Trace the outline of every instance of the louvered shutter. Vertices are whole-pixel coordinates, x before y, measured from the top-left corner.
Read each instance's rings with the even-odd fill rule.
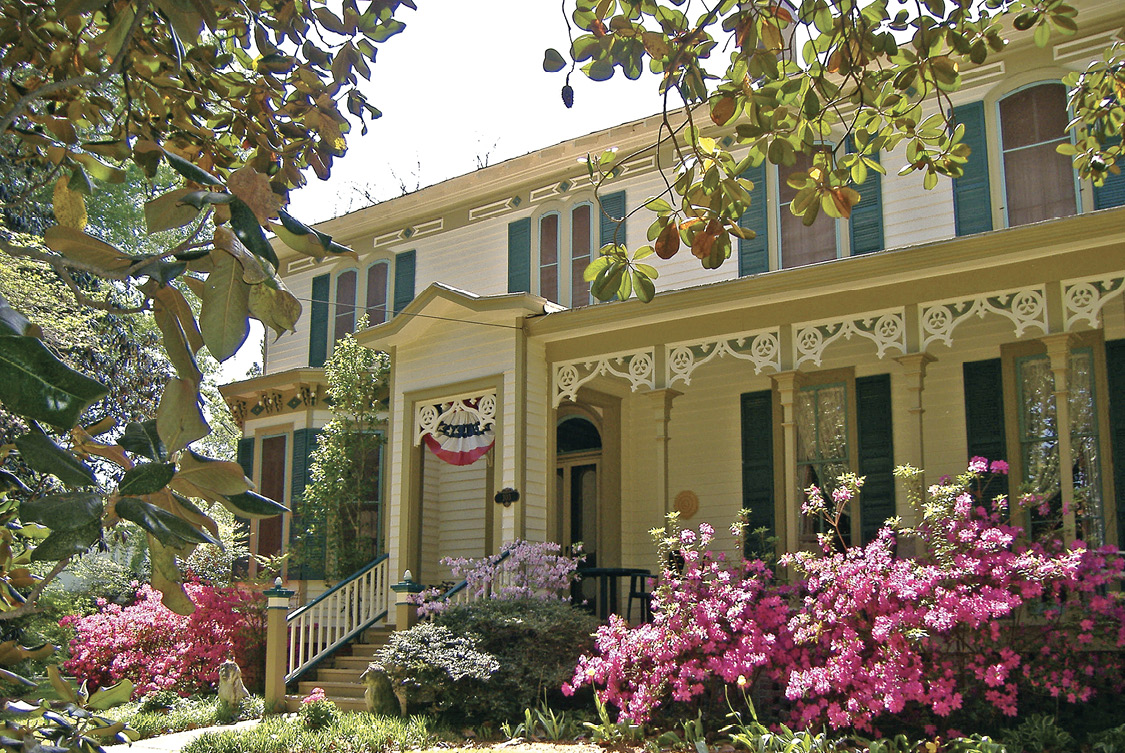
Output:
[[[295,579],[320,579],[324,577],[326,553],[326,520],[310,521],[304,516],[295,512],[291,516],[289,539],[290,547],[298,546],[301,555],[298,562],[291,561],[289,565],[289,577]],[[315,449],[319,433],[318,429],[298,429],[293,432],[291,491],[291,508],[295,511],[300,509],[300,501],[309,482],[310,457]],[[315,523],[315,530],[309,533],[310,523]]]
[[[1117,549],[1125,548],[1125,340],[1115,340],[1105,343],[1108,380],[1110,424],[1113,472],[1117,526]]]
[[[971,148],[971,154],[963,170],[963,176],[953,181],[956,236],[961,236],[993,230],[988,158],[988,151],[983,102],[975,102],[953,108],[954,121],[965,126],[965,132],[962,141]]]
[[[751,194],[751,204],[738,220],[741,227],[753,230],[757,235],[752,239],[738,239],[738,272],[740,277],[769,271],[767,212],[768,203],[766,188],[766,168],[764,164],[746,170],[741,177],[748,179],[754,184]]]
[[[512,222],[508,226],[508,293],[531,293],[531,218],[523,218]]]
[[[865,544],[874,539],[886,520],[896,515],[895,501],[893,431],[891,390],[889,374],[856,378],[857,431],[858,449],[858,474],[866,478],[860,497],[860,514],[861,540]]]
[[[1109,174],[1102,186],[1095,186],[1093,190],[1094,196],[1094,208],[1097,210],[1121,206],[1125,205],[1125,168],[1117,174]],[[1109,141],[1105,146],[1120,144],[1120,136]],[[1125,167],[1125,159],[1118,159],[1116,164],[1120,169]]]
[[[1009,460],[1006,444],[1002,366],[999,358],[963,363],[963,379],[966,425],[966,442],[968,457],[983,457],[991,460]],[[990,484],[986,494],[991,497],[1009,493],[1008,476],[998,476]]]
[[[619,231],[615,219],[624,217],[626,213],[626,199],[624,190],[610,194],[601,197],[601,211],[599,215],[599,247],[612,243],[623,245],[627,244],[625,223],[621,223]]]
[[[757,529],[765,528],[767,537],[775,536],[774,492],[773,417],[773,394],[771,390],[745,393],[741,397],[742,507],[749,510],[745,556],[755,558],[772,552],[762,552],[760,537],[754,534]]]
[[[396,315],[406,307],[413,299],[415,295],[415,275],[416,253],[413,249],[399,254],[395,257],[394,270],[394,311]]]
[[[882,197],[881,192],[881,175],[878,171],[869,169],[865,182],[855,188],[861,193],[861,200],[853,207],[849,222],[850,244],[850,252],[853,256],[882,250],[885,246]],[[849,136],[849,150],[854,152],[854,144]],[[868,158],[879,161],[879,156],[877,152]]]

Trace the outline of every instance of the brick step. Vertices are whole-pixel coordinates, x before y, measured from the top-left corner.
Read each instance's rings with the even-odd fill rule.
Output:
[[[310,681],[302,681],[298,683],[298,694],[302,697],[307,696],[313,689],[318,687],[324,690],[326,696],[333,700],[337,697],[346,698],[362,698],[365,690],[364,686],[356,680],[350,681],[327,681],[316,680]]]

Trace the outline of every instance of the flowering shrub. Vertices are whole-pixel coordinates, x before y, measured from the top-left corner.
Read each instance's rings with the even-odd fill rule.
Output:
[[[679,553],[684,566],[663,572],[663,586],[654,594],[654,622],[631,629],[618,618],[597,633],[595,655],[582,657],[568,690],[590,683],[629,720],[645,721],[662,702],[700,698],[715,681],[743,686],[762,678],[778,683],[789,703],[788,713],[799,726],[820,724],[869,730],[880,716],[911,710],[913,719],[946,720],[963,708],[989,709],[995,714],[1015,716],[1022,694],[1043,694],[1071,703],[1086,701],[1099,689],[1121,690],[1125,638],[1125,602],[1105,588],[1122,575],[1123,563],[1111,548],[1092,549],[1079,541],[1066,548],[1056,539],[1028,541],[1020,528],[1007,524],[1006,500],[981,501],[989,470],[1005,474],[1006,465],[975,458],[966,475],[929,487],[927,500],[914,499],[921,520],[915,529],[898,531],[888,524],[867,546],[846,548],[834,524],[859,491],[861,479],[847,479],[829,502],[813,489],[805,512],[825,517],[820,550],[787,555],[782,562],[804,577],[792,586],[776,586],[761,562],[728,561],[708,550],[714,532],[705,524],[661,539],[664,554]],[[895,558],[896,539],[904,533],[916,537],[929,553],[916,559]]]
[[[577,577],[577,567],[585,558],[579,551],[572,555],[563,554],[561,545],[553,542],[530,542],[517,539],[503,547],[502,554],[481,558],[445,558],[440,561],[451,569],[455,578],[467,580],[466,588],[474,599],[488,598],[502,600],[540,599],[545,600],[568,600],[570,587]],[[441,589],[431,588],[416,596],[420,615],[439,613],[447,606],[438,598],[445,592]]]
[[[63,666],[66,672],[85,679],[93,686],[107,686],[127,677],[134,683],[134,697],[140,697],[157,690],[168,689],[184,694],[210,687],[216,683],[219,663],[232,658],[240,665],[244,680],[249,687],[260,686],[265,642],[264,599],[259,594],[233,587],[218,588],[198,583],[186,583],[185,588],[197,607],[191,616],[181,616],[162,606],[160,593],[146,584],[137,589],[134,602],[128,606],[107,603],[99,598],[99,611],[86,617],[66,617],[60,623],[74,626],[77,635],[70,645],[71,657]]]
[[[324,689],[315,686],[310,693],[301,700],[301,704],[298,710],[298,717],[306,728],[312,730],[317,730],[325,728],[337,720],[339,713],[337,706],[327,698]]]

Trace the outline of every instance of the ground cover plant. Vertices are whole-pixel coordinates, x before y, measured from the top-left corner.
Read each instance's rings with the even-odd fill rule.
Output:
[[[71,658],[62,665],[66,671],[84,679],[94,687],[109,685],[125,678],[133,680],[135,698],[155,690],[168,689],[184,694],[211,689],[216,681],[219,663],[232,658],[240,665],[245,683],[252,689],[260,686],[265,644],[264,600],[259,593],[236,587],[216,587],[201,583],[188,583],[185,587],[197,609],[189,616],[180,615],[163,606],[160,593],[147,584],[138,586],[133,603],[126,606],[100,601],[98,612],[82,617],[64,618],[64,622],[74,627],[76,635],[70,646]]]
[[[180,753],[323,753],[328,750],[337,753],[383,753],[392,749],[403,750],[431,747],[436,741],[436,735],[430,719],[422,716],[403,718],[377,716],[364,713],[341,713],[337,718],[319,729],[312,729],[302,724],[294,724],[292,715],[269,716],[257,725],[248,729],[236,731],[208,732],[186,745]]]
[[[596,653],[583,657],[566,691],[590,684],[627,719],[643,722],[682,703],[722,707],[728,688],[779,688],[781,696],[774,712],[797,728],[872,731],[910,727],[918,735],[958,729],[982,731],[1010,726],[1018,711],[1048,702],[1063,706],[1087,702],[1099,693],[1120,693],[1125,642],[1125,603],[1107,587],[1122,577],[1122,561],[1111,548],[1091,548],[1077,540],[1066,547],[1054,534],[1031,541],[1010,521],[1023,515],[1019,505],[1009,512],[1005,499],[987,500],[986,486],[990,472],[1007,473],[1006,464],[975,459],[966,473],[913,494],[919,522],[912,531],[888,525],[866,546],[846,547],[833,530],[861,489],[862,479],[848,478],[829,495],[811,494],[805,512],[825,520],[820,550],[787,556],[782,562],[799,578],[781,584],[763,563],[711,552],[714,531],[704,523],[698,531],[673,529],[660,537],[664,553],[682,558],[683,570],[667,569],[654,598],[654,622],[633,628],[617,618],[598,631]],[[899,538],[913,536],[926,552],[915,559],[894,556]]]
[[[187,730],[216,726],[246,719],[259,718],[263,715],[263,700],[261,696],[252,696],[244,701],[238,709],[230,709],[216,695],[183,697],[172,691],[163,690],[152,692],[138,700],[123,704],[108,712],[108,716],[125,724],[137,733],[138,740]]]

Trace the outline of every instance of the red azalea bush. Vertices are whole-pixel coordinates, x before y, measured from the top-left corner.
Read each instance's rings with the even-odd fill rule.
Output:
[[[822,535],[820,551],[790,555],[782,561],[803,577],[792,586],[774,585],[771,571],[758,561],[729,562],[708,550],[714,531],[704,523],[697,533],[687,529],[662,540],[663,553],[684,566],[666,570],[653,600],[654,622],[631,629],[618,618],[598,632],[596,654],[582,658],[568,691],[589,683],[628,720],[645,721],[663,702],[697,700],[709,692],[722,694],[724,685],[760,683],[779,686],[786,700],[784,715],[800,726],[828,725],[870,731],[879,721],[906,711],[915,724],[957,721],[960,712],[1014,717],[1021,701],[1036,693],[1070,703],[1086,702],[1098,690],[1121,691],[1125,661],[1125,601],[1106,587],[1122,577],[1123,562],[1112,547],[1090,548],[1078,540],[1066,548],[1055,537],[1028,542],[1020,528],[1008,524],[1005,499],[981,503],[989,464],[976,457],[965,476],[930,487],[925,505],[916,500],[921,522],[911,533],[928,551],[923,557],[895,558],[897,532],[889,525],[865,547],[846,547],[838,531]],[[834,492],[829,502],[813,489],[804,513],[820,516],[832,532],[863,482],[850,476]],[[1006,472],[1006,464],[996,462],[993,472]]]
[[[226,659],[234,659],[241,668],[245,684],[252,689],[261,687],[265,648],[265,603],[261,594],[235,587],[216,587],[200,583],[185,583],[185,589],[197,607],[191,616],[178,615],[161,604],[161,594],[146,584],[140,587],[131,606],[121,606],[98,599],[99,611],[86,617],[66,617],[60,623],[74,626],[76,638],[70,642],[71,657],[63,666],[64,670],[98,687],[111,685],[126,677],[135,684],[134,697],[140,697],[154,690],[169,689],[185,694],[213,687],[217,681],[218,666]]]

